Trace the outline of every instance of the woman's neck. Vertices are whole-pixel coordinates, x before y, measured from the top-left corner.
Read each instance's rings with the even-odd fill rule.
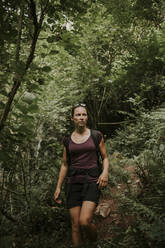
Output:
[[[86,127],[82,126],[84,127],[77,127],[75,128],[75,132],[79,134],[83,134],[87,132],[88,130],[89,129],[85,126]]]

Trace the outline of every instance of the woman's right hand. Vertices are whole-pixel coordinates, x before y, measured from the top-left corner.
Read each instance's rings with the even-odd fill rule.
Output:
[[[59,199],[58,199],[61,191],[60,188],[57,188],[54,194],[54,200],[59,204],[60,204],[63,202]]]

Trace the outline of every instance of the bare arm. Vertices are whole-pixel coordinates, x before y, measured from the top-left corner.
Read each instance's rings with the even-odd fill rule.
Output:
[[[68,169],[67,160],[66,148],[64,146],[63,153],[63,157],[61,166],[59,175],[57,184],[56,189],[54,194],[54,198],[57,203],[62,203],[60,202],[62,201],[58,200],[61,190],[62,185],[65,178],[67,174]]]
[[[99,177],[98,182],[96,183],[98,183],[100,188],[103,187],[107,186],[108,182],[108,178],[109,162],[107,155],[106,149],[105,147],[104,140],[103,137],[99,145],[101,154],[103,159],[102,164],[103,170],[100,176]]]

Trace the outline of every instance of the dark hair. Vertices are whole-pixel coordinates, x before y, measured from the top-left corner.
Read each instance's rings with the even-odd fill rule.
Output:
[[[75,104],[72,108],[71,113],[72,118],[74,114],[74,110],[78,107],[83,107],[87,110],[86,104],[82,103],[77,103],[79,104]]]

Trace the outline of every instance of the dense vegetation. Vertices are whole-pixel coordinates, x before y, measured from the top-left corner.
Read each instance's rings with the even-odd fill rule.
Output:
[[[63,202],[61,207],[56,206],[53,200],[53,196],[61,160],[61,142],[63,134],[71,131],[72,126],[69,120],[71,106],[78,102],[84,102],[88,105],[89,121],[89,127],[97,128],[103,132],[105,136],[108,153],[111,161],[114,153],[120,153],[119,157],[112,159],[110,174],[110,184],[105,193],[117,200],[117,214],[123,218],[130,216],[134,219],[126,226],[113,225],[109,227],[113,234],[110,239],[98,241],[99,247],[127,247],[160,248],[165,246],[165,216],[164,212],[165,202],[165,107],[164,103],[165,95],[165,4],[163,0],[98,0],[92,1],[78,0],[2,0],[0,4],[0,52],[1,56],[0,71],[0,179],[0,241],[1,247],[59,247],[67,247],[67,243],[70,239],[70,224],[67,212],[65,208],[65,198],[62,194]],[[131,186],[129,173],[125,171],[125,164],[132,164],[139,184],[138,190]],[[120,197],[111,194],[111,189],[123,183],[127,185],[127,191],[120,191]]]

